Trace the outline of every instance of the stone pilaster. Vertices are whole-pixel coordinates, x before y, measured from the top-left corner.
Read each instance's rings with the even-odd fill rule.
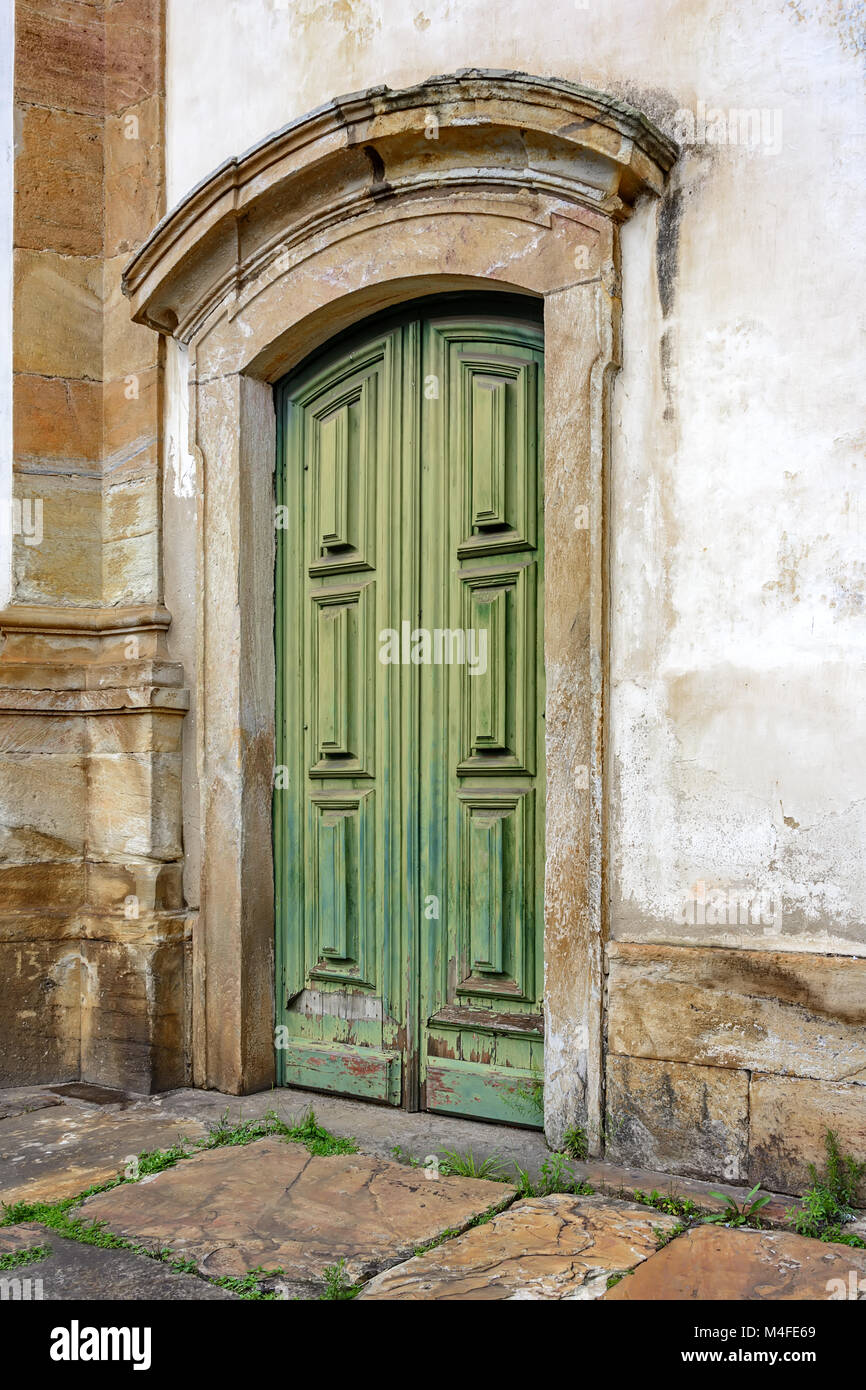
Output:
[[[120,289],[121,267],[163,214],[164,0],[18,0],[16,7],[16,126],[15,206],[13,603],[0,619],[0,944],[9,1035],[0,1066],[5,1083],[83,1077],[146,1091],[180,1083],[186,1074],[184,967],[189,931],[183,899],[180,777],[182,715],[188,704],[181,668],[165,658],[165,633],[170,617],[161,604],[160,478],[161,354],[158,336],[132,322]]]

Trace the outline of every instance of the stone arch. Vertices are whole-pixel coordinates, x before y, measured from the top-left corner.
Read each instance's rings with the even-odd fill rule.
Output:
[[[197,664],[193,684],[201,835],[201,917],[194,939],[193,1000],[194,1080],[236,1093],[268,1085],[273,1078],[273,909],[270,816],[273,751],[273,555],[260,538],[272,534],[273,382],[337,332],[380,309],[442,290],[485,286],[543,298],[546,345],[545,475],[547,730],[548,751],[545,907],[546,1128],[554,1143],[568,1124],[583,1124],[595,1148],[602,1120],[603,950],[605,487],[609,385],[619,361],[619,226],[642,193],[659,194],[677,150],[645,117],[615,99],[557,79],[470,70],[395,92],[383,87],[331,101],[215,171],[160,223],[125,271],[124,284],[134,319],[178,340],[189,352],[191,452],[197,461]]]

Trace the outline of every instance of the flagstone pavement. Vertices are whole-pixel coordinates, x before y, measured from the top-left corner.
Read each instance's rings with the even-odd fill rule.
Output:
[[[81,1083],[0,1091],[0,1195],[7,1217],[0,1229],[0,1265],[4,1279],[30,1281],[24,1294],[52,1300],[231,1300],[252,1295],[276,1299],[441,1300],[815,1300],[866,1296],[866,1250],[809,1240],[781,1227],[793,1197],[774,1194],[761,1213],[766,1229],[752,1230],[678,1219],[635,1200],[634,1191],[657,1191],[691,1198],[705,1216],[723,1205],[710,1191],[745,1197],[738,1189],[591,1162],[570,1164],[579,1191],[522,1197],[515,1164],[536,1180],[548,1155],[542,1136],[532,1131],[403,1112],[285,1089],[240,1099],[187,1089],[148,1098]],[[337,1137],[354,1137],[356,1151],[294,1141],[279,1132],[234,1135],[232,1127],[276,1113],[287,1126],[299,1122],[313,1106],[318,1123]],[[496,1162],[496,1171],[472,1178],[439,1170],[444,1149]],[[171,1167],[140,1157],[171,1150]],[[56,1203],[72,1203],[58,1219]]]

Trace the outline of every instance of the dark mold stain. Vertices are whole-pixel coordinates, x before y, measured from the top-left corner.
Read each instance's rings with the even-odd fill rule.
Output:
[[[669,315],[673,306],[677,271],[680,225],[682,214],[683,193],[681,189],[669,188],[662,199],[659,210],[656,256],[657,277],[660,301],[664,318]]]
[[[364,145],[363,151],[370,165],[372,174],[372,181],[370,191],[373,199],[380,199],[390,195],[393,191],[390,184],[385,178],[385,166],[381,156],[373,145]]]
[[[672,364],[673,356],[673,333],[670,328],[663,332],[659,342],[659,351],[662,385],[665,396],[665,404],[663,415],[664,421],[672,421],[675,417]]]

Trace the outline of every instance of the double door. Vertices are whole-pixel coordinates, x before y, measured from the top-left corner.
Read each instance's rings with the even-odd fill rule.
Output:
[[[278,1079],[283,1083],[403,1106],[531,1125],[542,1124],[544,776],[542,421],[544,338],[533,314],[466,299],[432,304],[369,324],[277,387],[277,762],[274,797]]]

